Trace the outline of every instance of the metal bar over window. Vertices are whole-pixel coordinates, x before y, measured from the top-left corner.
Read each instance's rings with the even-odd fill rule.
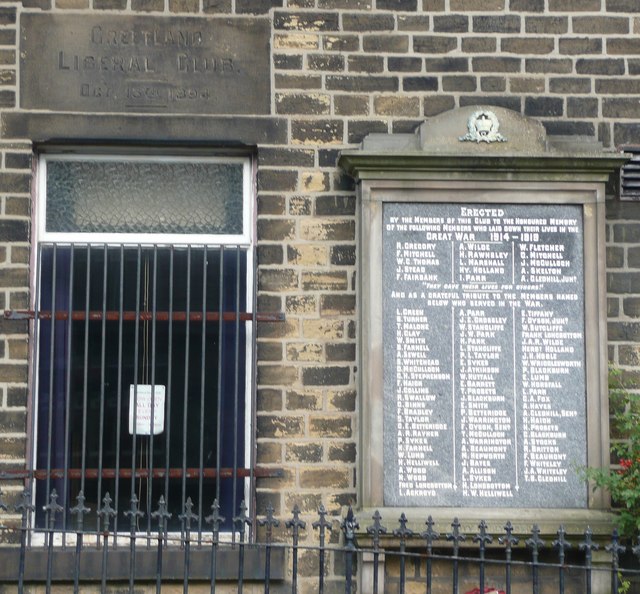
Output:
[[[64,533],[72,527],[66,513],[81,493],[87,503],[89,523],[100,529],[99,509],[108,493],[114,504],[113,530],[116,534],[123,521],[129,531],[133,520],[125,518],[126,503],[135,498],[146,519],[138,523],[150,538],[152,508],[161,495],[171,518],[166,522],[165,533],[181,528],[179,518],[189,497],[197,507],[197,532],[201,538],[207,499],[219,499],[222,517],[228,518],[222,530],[231,528],[231,520],[247,492],[248,480],[256,476],[279,476],[280,470],[252,468],[245,441],[251,411],[247,405],[246,374],[252,372],[255,353],[250,325],[258,321],[281,321],[282,314],[261,315],[246,311],[255,304],[250,246],[179,245],[42,244],[39,251],[36,307],[32,310],[5,311],[5,318],[34,320],[37,367],[34,396],[36,446],[33,459],[26,469],[2,471],[0,478],[26,478],[34,483],[37,526],[45,527],[48,518]],[[55,488],[65,512],[48,516],[42,511]]]

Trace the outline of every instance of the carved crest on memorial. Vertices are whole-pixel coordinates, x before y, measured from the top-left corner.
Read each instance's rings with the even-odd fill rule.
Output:
[[[483,142],[489,143],[498,142],[506,142],[508,139],[498,132],[499,126],[499,122],[494,112],[485,110],[481,110],[473,113],[469,118],[467,124],[468,131],[466,135],[459,137],[459,141],[469,141],[478,143]]]

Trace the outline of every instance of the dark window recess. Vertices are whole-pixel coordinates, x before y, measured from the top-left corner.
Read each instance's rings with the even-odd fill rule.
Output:
[[[622,148],[624,152],[632,155],[632,157],[624,166],[621,171],[620,188],[620,194],[621,200],[640,201],[640,146],[627,146]]]
[[[245,448],[247,384],[253,353],[247,330],[247,305],[248,254],[246,246],[179,246],[71,245],[41,244],[39,248],[38,283],[39,309],[34,312],[38,344],[35,479],[36,526],[45,527],[44,507],[54,487],[65,510],[73,506],[81,490],[91,511],[85,525],[99,527],[98,510],[107,491],[117,511],[114,530],[128,530],[130,521],[124,516],[134,495],[143,514],[138,530],[151,531],[151,513],[162,495],[172,516],[167,529],[178,530],[187,498],[191,498],[201,523],[215,497],[229,525],[246,494],[249,472]],[[60,529],[73,525],[67,512],[58,518]]]

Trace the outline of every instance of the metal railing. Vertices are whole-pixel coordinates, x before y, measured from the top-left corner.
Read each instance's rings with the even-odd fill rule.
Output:
[[[403,512],[395,529],[385,527],[378,511],[372,516],[370,525],[362,529],[351,507],[343,516],[330,516],[324,506],[305,520],[296,505],[288,519],[276,518],[271,507],[260,517],[250,517],[243,501],[233,521],[230,534],[220,531],[224,521],[216,499],[203,523],[195,512],[199,508],[189,498],[179,516],[180,532],[169,532],[166,524],[171,515],[162,496],[150,517],[156,529],[154,534],[139,531],[144,514],[134,494],[125,513],[130,525],[127,532],[114,532],[113,519],[117,513],[107,492],[97,513],[101,523],[98,531],[86,529],[84,518],[89,511],[80,492],[75,506],[66,511],[58,504],[55,490],[44,508],[46,527],[34,529],[34,499],[27,489],[10,509],[0,492],[0,537],[6,544],[0,551],[0,584],[15,584],[19,593],[27,591],[27,584],[44,584],[47,593],[58,583],[77,593],[84,583],[100,584],[102,593],[114,584],[128,583],[128,591],[132,593],[142,586],[160,593],[164,583],[181,581],[186,594],[192,585],[206,583],[213,594],[220,583],[235,585],[240,593],[246,584],[258,581],[266,594],[276,585],[278,591],[299,592],[303,580],[319,593],[340,591],[365,593],[419,591],[434,594],[447,591],[455,594],[544,592],[597,594],[592,585],[595,573],[605,577],[613,594],[623,593],[623,583],[640,579],[637,562],[640,558],[640,542],[625,546],[615,529],[606,542],[597,542],[588,526],[581,537],[570,542],[562,525],[552,539],[544,540],[536,524],[528,535],[515,536],[512,522],[505,523],[503,534],[489,534],[483,520],[474,535],[462,534],[460,522],[455,518],[447,532],[439,533],[430,515],[421,533],[412,531]],[[61,528],[55,518],[68,510],[75,518],[74,527]],[[594,563],[594,552],[603,552],[605,557]],[[300,570],[299,556],[305,555],[305,570]]]

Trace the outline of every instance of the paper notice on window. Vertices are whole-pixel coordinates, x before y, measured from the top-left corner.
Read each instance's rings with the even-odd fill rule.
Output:
[[[162,433],[164,429],[165,391],[165,386],[159,385],[154,386],[141,384],[138,385],[130,385],[129,418],[129,434],[134,434],[134,423],[135,425],[135,435],[151,435],[152,431],[154,435]]]

